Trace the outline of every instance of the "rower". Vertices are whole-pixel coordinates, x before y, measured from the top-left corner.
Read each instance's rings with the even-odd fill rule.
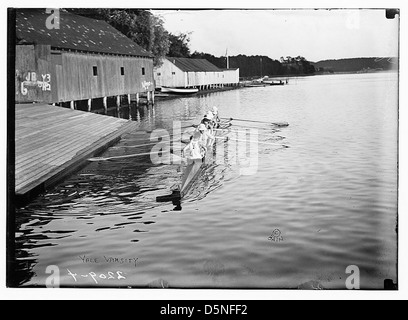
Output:
[[[193,135],[190,139],[190,143],[184,148],[182,152],[182,156],[187,158],[187,163],[190,164],[193,162],[198,162],[196,161],[201,160],[205,157],[206,149],[205,145],[203,143],[202,139],[202,135],[199,131],[195,131]]]
[[[214,132],[213,134],[213,129],[209,120],[208,119],[204,119],[202,124],[199,125],[198,130],[202,136],[202,139],[201,137],[204,146],[206,146],[206,147],[212,144],[215,139]]]
[[[206,114],[207,119],[211,120],[209,121],[214,121],[214,115],[212,111],[208,111],[207,116]]]
[[[209,120],[204,120],[203,119],[204,123],[202,123],[198,126],[197,130],[200,134],[200,138],[203,145],[204,146],[206,147],[209,139],[210,138],[213,136],[210,134],[206,124],[208,121]]]
[[[207,127],[212,132],[216,125],[215,120],[214,114],[210,111],[207,111],[209,112],[205,115],[203,120],[202,123],[204,123]]]
[[[219,117],[219,112],[217,107],[215,106],[214,105],[212,112],[214,116],[214,119],[215,127],[218,128],[220,127],[220,123],[221,121]]]

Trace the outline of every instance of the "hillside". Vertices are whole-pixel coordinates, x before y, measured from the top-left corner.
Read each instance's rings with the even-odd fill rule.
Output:
[[[380,71],[398,70],[398,58],[355,58],[353,59],[328,60],[320,61],[313,64],[318,72],[365,72],[377,70]]]

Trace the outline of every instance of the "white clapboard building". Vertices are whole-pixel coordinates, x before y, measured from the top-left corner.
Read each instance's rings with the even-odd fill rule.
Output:
[[[202,90],[226,86],[234,86],[239,84],[239,69],[221,69],[204,59],[177,58],[173,57],[168,57],[163,60],[162,65],[154,69],[154,75],[157,88],[169,87],[172,88],[196,88]]]

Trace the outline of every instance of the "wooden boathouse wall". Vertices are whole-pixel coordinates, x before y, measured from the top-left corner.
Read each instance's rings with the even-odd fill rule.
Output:
[[[214,85],[218,85],[222,84],[222,71],[216,72],[213,71],[209,72],[203,71],[205,72],[185,72],[186,86],[189,87],[194,86]]]
[[[136,94],[136,101],[139,94],[147,93],[148,98],[154,94],[153,55],[141,47],[104,21],[92,19],[60,11],[59,28],[49,28],[45,26],[49,16],[45,9],[18,9],[16,15],[16,36],[17,40],[15,66],[15,99],[17,103],[52,103],[71,102],[71,107],[75,108],[75,101],[87,100],[91,107],[92,99],[114,97],[120,102],[120,96],[127,95],[130,101],[130,95]]]
[[[174,64],[167,59],[163,59],[162,66],[155,68],[155,72],[156,86],[161,87],[165,86],[168,87],[188,87],[187,83],[186,74]]]
[[[223,84],[228,85],[238,85],[239,83],[239,68],[235,69],[223,69]]]
[[[42,45],[19,45],[16,47],[15,72],[15,86],[16,92],[15,99],[17,103],[32,102],[42,102],[51,103],[54,99],[52,90],[55,84],[55,68],[52,68],[50,46]]]
[[[51,50],[51,46],[43,45],[18,45],[16,49],[16,102],[20,103],[35,102],[54,103],[74,101],[148,92],[154,90],[153,67],[153,59],[141,57],[140,58],[110,55],[103,55],[75,52],[66,52],[58,50]]]

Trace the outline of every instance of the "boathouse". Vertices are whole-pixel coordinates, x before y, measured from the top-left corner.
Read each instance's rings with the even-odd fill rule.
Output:
[[[175,57],[166,57],[160,67],[155,68],[154,73],[157,88],[165,87],[186,88],[198,88],[201,90],[213,88],[222,87],[227,84],[238,83],[239,81],[239,69],[238,72],[238,78],[232,77],[232,73],[228,72],[226,73],[221,69],[204,59],[177,58]],[[228,79],[235,79],[231,83]],[[234,72],[234,75],[237,71],[237,68]]]
[[[235,86],[239,85],[239,68],[235,68],[231,69],[222,69],[223,73],[223,85],[226,86]]]
[[[154,90],[153,63],[153,56],[130,39],[104,21],[96,20],[62,11],[50,12],[43,9],[17,9],[16,17],[15,99],[17,103],[37,102],[46,103],[52,103],[71,102],[71,108],[75,108],[75,101],[87,100],[89,111],[92,106],[92,100],[102,98],[105,106],[108,97],[116,97],[119,105],[121,97],[126,96],[130,100],[132,94],[139,100],[139,94],[146,94],[149,100],[153,97]]]

